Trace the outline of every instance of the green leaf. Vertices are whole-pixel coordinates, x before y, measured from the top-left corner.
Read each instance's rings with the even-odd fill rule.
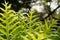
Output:
[[[7,40],[5,39],[4,38],[0,36],[0,40]]]
[[[5,11],[5,9],[4,9],[0,7],[0,11],[1,9],[4,13]]]
[[[13,21],[11,21],[7,24],[9,25],[15,21],[15,19],[16,21],[18,17],[15,17],[11,20]]]
[[[1,12],[0,15],[4,17],[5,18],[7,17],[3,14]]]
[[[10,27],[9,30],[13,29],[16,25],[20,23],[19,21],[17,22]]]
[[[6,32],[5,31],[0,29],[0,32],[4,34],[5,36],[6,34]]]
[[[0,23],[0,25],[1,27],[6,29],[6,26],[5,26]]]
[[[17,26],[16,28],[12,30],[10,34],[14,33],[17,29],[21,27],[22,26]]]
[[[36,40],[35,36],[31,33],[29,32],[26,33],[30,36],[31,36],[33,40]]]
[[[22,38],[24,38],[24,40],[30,40],[24,36],[21,35]]]
[[[3,19],[1,18],[0,18],[1,21],[5,23],[7,22]]]

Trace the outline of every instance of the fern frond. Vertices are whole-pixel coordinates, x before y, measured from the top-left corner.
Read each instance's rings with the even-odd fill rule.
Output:
[[[16,13],[12,10],[10,10],[11,5],[7,5],[9,4],[5,1],[5,4],[2,4],[5,8],[6,9],[0,8],[4,13],[0,13],[0,14],[2,17],[1,16],[0,21],[2,21],[0,24],[1,30],[0,28],[0,32],[6,36],[6,40],[10,40],[10,34],[13,34],[15,30],[16,31],[19,27],[20,28],[18,24],[18,27],[16,27],[18,23],[19,24],[18,17],[19,16],[15,16],[17,15],[13,13]],[[3,21],[4,24],[2,24]],[[2,18],[3,17],[5,18]],[[18,21],[18,22],[17,23],[17,21]],[[15,23],[14,24],[14,22],[15,22]],[[12,23],[13,23],[13,24],[12,25]],[[3,29],[4,29],[4,30],[3,31]],[[11,30],[12,30],[12,31],[11,32]],[[2,36],[2,38],[3,38],[3,37]]]

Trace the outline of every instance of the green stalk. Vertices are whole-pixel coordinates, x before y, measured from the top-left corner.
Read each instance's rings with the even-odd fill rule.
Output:
[[[31,12],[29,17],[30,19],[29,18],[30,21],[29,26],[31,31],[32,27],[31,29],[32,23],[32,14]]]
[[[8,28],[9,30],[8,25],[9,27],[8,22],[8,11],[7,7],[5,7],[6,13],[5,11],[6,17],[6,29],[7,35],[6,33],[7,40],[9,40],[9,32]]]

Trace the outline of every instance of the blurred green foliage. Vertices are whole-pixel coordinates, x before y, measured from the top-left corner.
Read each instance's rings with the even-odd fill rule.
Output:
[[[57,24],[57,20],[55,20],[51,17],[50,16],[50,20],[46,19],[43,21],[45,22],[43,22],[39,20],[38,21],[39,17],[35,14],[37,13],[33,10],[35,9],[30,9],[29,13],[24,14],[20,13],[21,14],[16,13],[14,10],[10,10],[11,5],[9,4],[8,6],[8,2],[4,1],[6,2],[3,4],[2,4],[5,8],[6,9],[0,8],[4,13],[0,13],[0,15],[3,17],[0,17],[0,22],[1,20],[0,25],[0,40],[59,40],[60,38],[60,31],[59,33],[60,27],[57,27],[57,30],[53,28],[53,27],[57,26],[54,24]]]

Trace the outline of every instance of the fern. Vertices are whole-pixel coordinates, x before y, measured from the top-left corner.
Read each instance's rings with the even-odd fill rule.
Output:
[[[11,6],[11,3],[9,6],[7,1],[7,4],[5,0],[5,4],[2,4],[5,8],[6,9],[0,8],[4,13],[0,13],[0,15],[3,17],[0,17],[0,22],[1,20],[0,25],[0,33],[1,33],[7,37],[5,38],[1,36],[0,37],[1,40],[10,40],[10,36],[12,33],[12,36],[15,30],[16,32],[17,27],[16,27],[18,23],[19,25],[19,21],[17,20],[18,18],[14,11],[13,10],[9,10]]]
[[[22,40],[41,40],[46,38],[47,40],[48,38],[49,37],[45,34],[41,34],[37,32],[24,32],[27,34],[25,36],[21,35],[20,36],[22,37],[19,37],[24,39]]]
[[[39,17],[38,18],[36,14],[35,16],[35,12],[32,8],[29,13],[28,15],[27,13],[28,18],[27,19],[28,25],[27,29],[28,27],[30,31],[35,29],[37,27],[37,23],[39,23],[39,19],[38,21]]]
[[[35,15],[35,11],[32,9],[28,12],[30,13],[25,15],[27,16],[25,16],[21,14],[15,14],[17,13],[12,10],[10,10],[11,4],[9,4],[9,3],[5,1],[5,2],[6,3],[2,4],[5,8],[6,9],[0,8],[3,12],[4,13],[0,13],[0,15],[3,17],[0,17],[0,22],[1,20],[0,25],[0,40],[36,40],[49,39],[49,35],[53,33],[49,33],[52,32],[51,30],[51,26],[52,28],[57,22],[53,19],[49,20],[45,20],[44,23],[38,20],[40,18],[36,16],[38,15]],[[27,38],[26,36],[27,34]],[[55,30],[55,32],[56,32],[56,31]]]

